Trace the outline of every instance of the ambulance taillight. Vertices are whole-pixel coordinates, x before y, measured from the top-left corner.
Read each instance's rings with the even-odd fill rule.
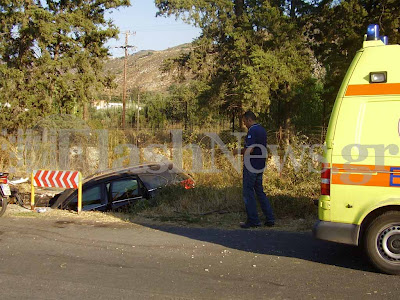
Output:
[[[325,195],[329,196],[330,194],[330,186],[331,180],[330,182],[331,169],[327,167],[327,166],[323,164],[323,168],[321,172],[321,195]]]

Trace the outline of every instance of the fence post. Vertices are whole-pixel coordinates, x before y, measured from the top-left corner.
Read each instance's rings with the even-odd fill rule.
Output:
[[[78,214],[81,212],[82,208],[82,176],[81,172],[79,172],[78,179],[79,180],[78,187],[78,209],[77,207]]]
[[[34,178],[34,174],[32,170],[31,177],[31,210],[34,210],[35,200],[35,195]]]

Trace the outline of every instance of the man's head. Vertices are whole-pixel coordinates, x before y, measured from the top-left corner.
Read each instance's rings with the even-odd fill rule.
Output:
[[[247,128],[249,128],[253,125],[256,124],[256,118],[255,114],[252,111],[248,110],[250,111],[246,111],[243,116],[243,122]]]

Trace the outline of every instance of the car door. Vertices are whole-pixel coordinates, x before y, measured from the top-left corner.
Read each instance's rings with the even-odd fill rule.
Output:
[[[112,209],[116,209],[127,205],[132,204],[143,198],[142,188],[138,178],[134,177],[126,177],[126,178],[114,180],[107,184],[107,188]]]
[[[97,184],[89,186],[84,186],[82,194],[82,211],[90,211],[94,210],[99,211],[107,211],[107,202],[108,204],[107,194],[105,190],[104,184],[100,183],[101,184]],[[70,201],[68,201],[67,207],[70,209],[77,210],[77,191],[75,191]]]

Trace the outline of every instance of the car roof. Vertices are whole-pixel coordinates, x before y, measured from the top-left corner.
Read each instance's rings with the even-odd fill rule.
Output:
[[[157,163],[152,163],[140,164],[132,166],[119,168],[110,169],[98,172],[84,178],[83,183],[86,183],[93,180],[97,181],[106,178],[120,175],[124,174],[125,175],[135,175],[147,173],[157,173],[157,171],[162,170],[168,171],[169,170],[175,173],[184,172],[173,166],[173,162],[159,162]]]

